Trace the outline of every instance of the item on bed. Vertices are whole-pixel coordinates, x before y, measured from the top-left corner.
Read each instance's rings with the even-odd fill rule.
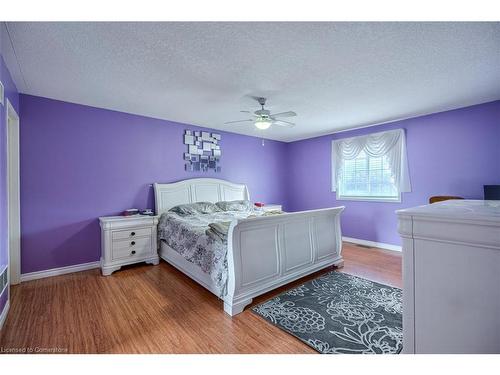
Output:
[[[260,208],[262,211],[267,212],[276,212],[283,213],[282,206],[283,205],[277,204],[268,204]]]
[[[266,212],[274,212],[283,213],[282,206],[283,205],[277,204],[267,204],[260,202],[255,202],[254,205],[257,209]]]
[[[226,221],[224,222],[217,222],[211,223],[207,226],[209,227],[205,232],[207,235],[215,240],[227,241],[227,238],[231,221]],[[246,218],[256,218],[262,216],[270,216],[284,213],[282,211],[256,212],[248,211],[244,211],[250,213]],[[233,211],[243,212],[235,210]]]
[[[123,211],[122,215],[125,216],[130,216],[137,215],[139,214],[139,210],[134,208],[130,208],[132,209],[128,209],[124,211]]]
[[[217,202],[216,205],[219,208],[223,211],[248,211],[253,209],[253,206],[251,202],[247,200],[234,200],[232,201],[225,201]]]
[[[181,216],[199,214],[208,214],[218,212],[222,210],[213,203],[209,202],[197,202],[195,203],[183,204],[172,207],[169,211],[176,213]]]
[[[231,222],[229,221],[227,222],[220,222],[210,223],[208,228],[205,233],[209,236],[216,240],[226,241],[227,240],[227,236]]]
[[[253,218],[261,216],[271,216],[283,214],[284,212],[280,210],[264,210],[259,212],[261,213],[257,215],[253,214],[248,216],[248,218]]]

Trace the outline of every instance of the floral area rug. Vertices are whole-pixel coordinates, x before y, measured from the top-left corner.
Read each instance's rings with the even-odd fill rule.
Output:
[[[380,354],[399,353],[402,348],[402,290],[344,273],[333,271],[288,291],[253,308],[254,312],[273,324],[298,338],[319,352],[325,354],[343,353],[348,354]]]

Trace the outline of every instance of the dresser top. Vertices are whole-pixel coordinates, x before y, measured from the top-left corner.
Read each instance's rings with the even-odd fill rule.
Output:
[[[395,211],[399,215],[430,217],[439,217],[460,220],[482,220],[498,222],[500,223],[500,200],[448,200],[446,201]]]
[[[136,214],[138,215],[122,216],[124,215],[114,216],[107,216],[99,217],[100,222],[124,222],[138,220],[152,220],[157,219],[160,217],[155,215],[155,216],[144,215]]]

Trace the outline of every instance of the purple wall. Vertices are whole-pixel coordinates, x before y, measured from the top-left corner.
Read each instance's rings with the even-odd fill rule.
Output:
[[[0,105],[0,270],[3,270],[4,266],[7,265],[8,259],[7,232],[7,194],[6,190],[7,178],[7,166],[6,162],[7,158],[6,143],[6,104],[8,99],[19,114],[19,97],[17,89],[7,68],[1,54],[0,55],[0,81],[4,84],[5,100],[4,106]],[[8,297],[6,290],[0,297],[0,314],[2,312]]]
[[[183,135],[185,129],[201,129],[192,126],[26,95],[20,95],[21,119],[21,189],[22,273],[42,270],[100,260],[100,230],[97,217],[105,215],[118,214],[126,208],[154,208],[154,193],[149,184],[156,182],[167,182],[196,177],[214,177],[247,184],[253,200],[269,202],[282,202],[284,198],[285,182],[284,168],[286,143],[266,140],[264,146],[259,138],[222,132],[222,146],[221,173],[189,173],[184,170],[183,154],[185,150]]]
[[[483,199],[483,184],[500,184],[500,100],[490,103],[439,113],[377,126],[329,135],[288,144],[288,153],[289,163],[294,167],[287,176],[288,196],[288,208],[294,211],[341,205],[346,206],[342,219],[343,236],[391,244],[400,244],[395,210],[427,203],[431,195],[455,195],[473,199]],[[335,193],[331,192],[331,143],[333,139],[344,138],[397,128],[406,128],[408,156],[412,192],[402,194],[402,203],[337,201]]]
[[[482,184],[500,184],[500,101],[347,132],[290,143],[266,141],[263,148],[261,139],[222,132],[222,173],[193,174],[184,171],[182,137],[184,130],[197,127],[26,95],[20,95],[21,123],[21,193],[22,273],[95,261],[100,258],[100,233],[97,216],[116,214],[129,207],[154,207],[153,191],[149,184],[159,181],[167,182],[196,177],[216,177],[248,184],[253,200],[282,203],[287,210],[293,211],[340,205],[347,206],[342,221],[344,236],[394,244],[400,244],[394,210],[426,203],[430,195],[452,194],[472,198],[482,198]],[[370,133],[395,128],[406,128],[412,193],[404,193],[401,203],[337,201],[331,190],[330,150],[332,139]],[[140,148],[132,150],[133,144]]]

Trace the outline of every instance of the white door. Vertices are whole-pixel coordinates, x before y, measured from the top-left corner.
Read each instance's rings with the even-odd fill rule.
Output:
[[[10,282],[11,286],[20,283],[20,192],[19,141],[19,116],[7,98],[7,167],[8,219],[8,233],[9,255]]]

